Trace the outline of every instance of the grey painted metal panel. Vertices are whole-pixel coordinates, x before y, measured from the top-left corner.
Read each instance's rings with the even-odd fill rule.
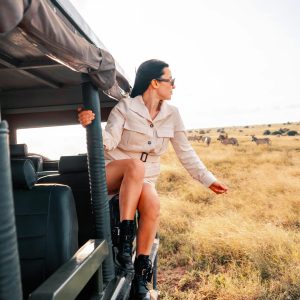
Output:
[[[33,72],[28,71],[23,69],[18,69],[16,64],[15,64],[7,59],[4,59],[2,55],[0,53],[0,63],[10,69],[14,69],[16,73],[17,72],[23,75],[23,76],[31,78],[33,80],[43,84],[47,86],[49,86],[53,88],[58,88],[59,86],[59,84],[50,79],[45,78],[44,76],[40,74],[36,74]]]
[[[74,299],[80,292],[86,284],[99,268],[108,254],[108,247],[106,241],[102,240],[90,240],[83,246],[82,246],[70,260],[62,266],[52,275],[38,288],[30,295],[29,300],[46,300],[50,299],[57,300],[65,300]]]

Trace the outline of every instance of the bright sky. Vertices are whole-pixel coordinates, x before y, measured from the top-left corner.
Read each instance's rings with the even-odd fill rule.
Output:
[[[156,58],[167,61],[176,80],[176,88],[172,101],[179,108],[187,128],[219,127],[223,126],[291,122],[300,120],[300,0],[188,0],[184,1],[172,0],[154,0],[150,1],[134,0],[70,0],[86,21],[133,81],[136,68],[147,59]]]
[[[259,124],[279,123],[300,121],[300,0],[188,0],[184,1],[172,0],[70,0],[90,26],[95,33],[113,55],[133,82],[135,75],[135,71],[142,62],[148,59],[157,58],[168,62],[176,82],[172,103],[178,107],[187,129]],[[64,154],[70,155],[86,152],[85,132],[80,125],[63,128],[20,130],[17,141],[28,143],[30,151],[47,155],[52,159]],[[54,142],[51,147],[40,140],[43,135],[47,139],[53,137]]]

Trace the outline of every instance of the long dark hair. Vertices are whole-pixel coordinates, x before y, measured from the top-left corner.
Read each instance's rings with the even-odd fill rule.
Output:
[[[140,65],[137,71],[135,80],[133,88],[130,95],[133,98],[144,93],[153,79],[160,78],[163,74],[163,69],[170,66],[168,64],[162,61],[156,59],[152,59],[144,62]]]

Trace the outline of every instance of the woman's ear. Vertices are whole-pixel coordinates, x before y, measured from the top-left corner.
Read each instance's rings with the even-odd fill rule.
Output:
[[[157,89],[159,86],[159,84],[157,80],[153,79],[152,80],[150,84],[152,87],[152,88]]]

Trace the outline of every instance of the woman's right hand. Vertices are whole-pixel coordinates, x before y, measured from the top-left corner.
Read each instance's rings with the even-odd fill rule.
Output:
[[[83,127],[85,127],[92,123],[92,122],[95,118],[95,115],[92,110],[83,110],[83,108],[78,108],[78,119],[80,123]]]
[[[228,187],[221,183],[216,181],[217,182],[215,182],[209,186],[210,189],[217,194],[222,194],[227,192],[228,191]]]

